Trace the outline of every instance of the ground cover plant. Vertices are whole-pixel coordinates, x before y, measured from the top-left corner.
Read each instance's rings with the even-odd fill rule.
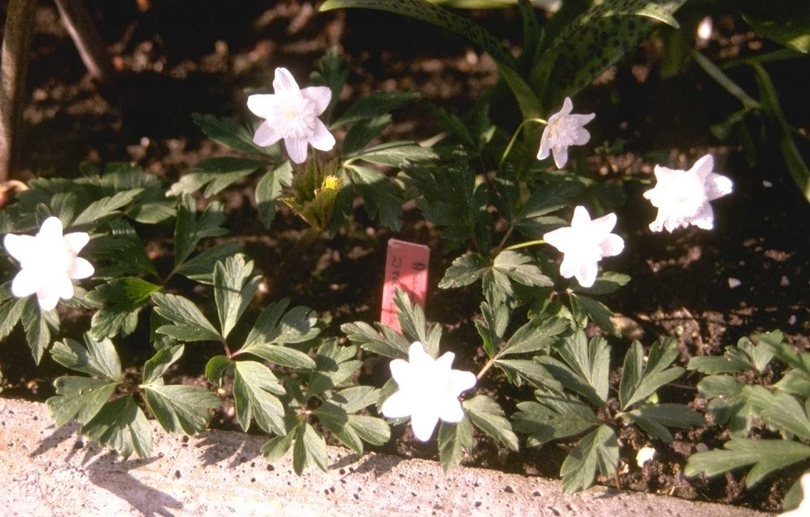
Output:
[[[262,81],[246,84],[238,114],[187,113],[195,128],[221,147],[169,178],[126,163],[81,164],[78,177],[56,175],[29,180],[0,214],[7,264],[0,306],[0,331],[8,347],[28,345],[28,361],[63,365],[46,400],[57,425],[78,419],[85,435],[127,455],[150,455],[149,414],[168,430],[194,434],[231,412],[234,425],[268,434],[262,453],[268,461],[290,452],[298,473],[309,467],[326,469],[326,440],[338,441],[360,454],[369,447],[400,449],[391,437],[441,461],[446,471],[484,451],[532,450],[537,465],[550,455],[567,491],[587,488],[595,482],[616,484],[719,483],[702,477],[727,473],[726,499],[739,502],[740,478],[753,490],[771,480],[771,489],[747,495],[746,504],[772,509],[799,505],[799,477],[807,466],[806,355],[763,327],[724,351],[687,348],[683,328],[633,342],[610,306],[656,305],[656,281],[646,281],[646,292],[632,292],[636,270],[611,271],[621,258],[639,251],[632,241],[643,233],[663,232],[656,242],[711,243],[732,216],[713,208],[740,194],[728,175],[716,148],[682,158],[652,154],[647,174],[615,166],[625,142],[601,129],[605,143],[597,148],[590,132],[602,115],[579,107],[590,85],[646,41],[663,42],[673,53],[661,68],[678,69],[687,55],[745,107],[714,128],[715,137],[743,144],[740,154],[753,166],[774,142],[787,176],[806,194],[805,129],[787,117],[761,56],[751,57],[760,97],[757,102],[714,63],[687,51],[693,43],[684,34],[710,7],[684,2],[567,2],[549,19],[528,2],[518,2],[508,26],[522,28],[522,37],[509,46],[459,13],[419,1],[376,2],[329,0],[320,10],[371,7],[415,18],[461,36],[492,60],[494,83],[462,109],[425,105],[423,94],[408,88],[343,97],[353,86],[345,55],[334,46],[303,63],[274,63]],[[335,305],[312,310],[297,300],[321,296],[314,287],[299,288],[303,278],[328,292],[330,272],[301,259],[323,242],[360,242],[348,251],[380,249],[377,234],[419,236],[416,226],[427,229],[434,248],[435,291],[458,292],[442,313],[431,317],[401,289],[395,299],[400,330],[378,322],[377,308],[340,315]],[[260,221],[259,235],[273,235],[279,226],[297,228],[296,243],[268,261],[237,236],[242,220]],[[795,30],[774,32],[761,13],[745,15],[755,29],[800,53],[807,50]],[[635,457],[652,446],[693,481],[661,471]],[[636,233],[622,232],[621,206],[650,202]],[[396,117],[413,108],[430,131],[397,129]],[[691,397],[679,391],[685,375],[697,390]],[[717,257],[713,285],[730,266]],[[179,367],[204,383],[183,384]],[[231,206],[235,191],[255,204]],[[739,468],[755,465],[745,478]]]

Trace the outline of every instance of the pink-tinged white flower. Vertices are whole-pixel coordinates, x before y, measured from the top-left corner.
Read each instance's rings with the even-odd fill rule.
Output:
[[[458,397],[462,392],[471,388],[476,384],[476,376],[470,372],[451,369],[455,354],[447,352],[435,360],[425,352],[422,342],[414,342],[409,349],[409,360],[395,359],[390,364],[391,373],[398,386],[399,390],[386,400],[381,407],[382,414],[389,418],[402,418],[410,416],[412,429],[418,440],[425,441],[430,439],[439,420],[450,423],[458,423],[463,419],[464,414]]]
[[[560,267],[560,274],[565,278],[575,277],[582,287],[590,287],[594,284],[598,270],[598,262],[604,257],[614,256],[620,254],[624,247],[624,241],[620,236],[611,233],[617,221],[616,215],[612,213],[596,219],[592,220],[586,208],[578,205],[574,211],[571,226],[557,229],[544,235],[543,239],[564,254],[563,260]]]
[[[50,217],[45,220],[36,236],[7,234],[4,239],[4,245],[9,254],[20,262],[21,270],[12,281],[12,293],[17,297],[25,297],[35,293],[42,309],[48,311],[53,309],[61,298],[66,300],[72,298],[74,294],[72,279],[81,279],[89,277],[94,273],[94,268],[88,261],[77,256],[80,251],[89,242],[89,235],[81,231],[64,235],[62,222],[56,217]]]
[[[251,112],[264,120],[255,133],[253,140],[258,146],[270,146],[282,139],[290,159],[296,163],[302,163],[306,160],[308,143],[318,150],[329,151],[335,146],[335,139],[318,117],[325,111],[331,101],[331,90],[324,86],[317,86],[300,89],[292,74],[285,68],[280,67],[275,69],[275,77],[273,82],[274,94],[256,94],[248,97],[247,104]]]
[[[572,145],[583,145],[589,141],[591,135],[583,126],[595,118],[595,113],[571,115],[573,107],[571,99],[566,96],[562,109],[557,113],[551,116],[546,127],[542,133],[540,147],[537,157],[540,160],[547,158],[552,152],[555,164],[559,168],[564,167],[568,160],[568,148]]]
[[[733,191],[733,184],[729,178],[713,172],[713,159],[711,155],[705,155],[698,160],[689,171],[675,170],[655,165],[656,186],[642,195],[659,209],[656,219],[648,226],[656,233],[664,228],[671,232],[680,227],[686,228],[691,224],[703,229],[713,229],[713,211],[709,202]]]
[[[776,517],[805,517],[810,516],[810,473],[805,473],[801,478],[800,483],[803,495],[803,499],[797,508],[781,514]]]

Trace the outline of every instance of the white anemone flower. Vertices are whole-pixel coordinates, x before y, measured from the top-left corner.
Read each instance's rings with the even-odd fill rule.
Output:
[[[564,227],[545,234],[543,239],[564,254],[559,273],[565,278],[575,277],[581,286],[590,287],[594,284],[598,270],[598,262],[604,257],[614,256],[620,254],[624,247],[624,241],[620,236],[611,233],[617,221],[617,217],[614,213],[592,220],[586,208],[578,205],[574,211],[570,227]]]
[[[390,364],[391,373],[399,389],[382,404],[381,413],[388,418],[402,418],[410,416],[412,429],[417,439],[424,442],[430,439],[439,420],[450,423],[459,423],[465,416],[458,397],[462,392],[471,388],[476,384],[476,377],[472,372],[450,369],[455,355],[449,351],[437,359],[433,359],[424,349],[421,342],[413,342],[409,349],[409,360],[395,359]]]
[[[583,126],[595,118],[595,114],[571,114],[573,107],[571,99],[566,96],[562,109],[557,113],[551,116],[546,127],[542,133],[540,147],[537,157],[539,161],[546,158],[552,153],[557,168],[563,168],[568,160],[568,148],[572,145],[583,145],[589,141],[591,135]]]
[[[89,242],[89,235],[81,231],[64,235],[62,222],[56,217],[50,217],[45,220],[36,236],[8,234],[4,239],[4,245],[9,254],[20,262],[21,270],[12,281],[12,293],[17,297],[25,297],[35,293],[42,309],[48,311],[54,309],[60,298],[67,300],[73,297],[74,291],[72,279],[81,279],[89,277],[94,273],[94,267],[86,260],[77,256],[80,251]]]
[[[807,517],[810,513],[810,473],[806,473],[801,476],[800,483],[803,495],[803,499],[797,508],[781,514],[776,517]]]
[[[270,146],[282,139],[290,159],[298,165],[306,160],[308,143],[318,150],[327,151],[335,146],[335,139],[324,124],[318,117],[325,111],[331,100],[331,90],[324,86],[317,86],[300,89],[292,74],[285,68],[280,67],[275,69],[275,77],[273,82],[274,94],[256,94],[248,97],[247,105],[251,112],[264,120],[255,133],[253,142],[260,146]]]
[[[712,230],[714,214],[709,202],[732,192],[733,184],[729,178],[713,172],[714,163],[712,155],[704,155],[688,171],[671,169],[656,165],[654,172],[657,180],[656,185],[653,189],[644,192],[643,196],[659,209],[656,218],[649,226],[652,231],[657,232],[665,228],[669,233],[680,227],[686,228],[691,224],[703,229]]]

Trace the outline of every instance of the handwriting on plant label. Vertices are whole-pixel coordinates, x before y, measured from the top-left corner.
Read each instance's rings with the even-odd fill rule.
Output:
[[[386,258],[385,280],[380,321],[385,324],[401,332],[400,326],[396,316],[398,310],[394,302],[396,288],[403,289],[409,296],[412,303],[417,303],[424,309],[426,296],[430,250],[427,246],[407,242],[394,239],[389,239]]]

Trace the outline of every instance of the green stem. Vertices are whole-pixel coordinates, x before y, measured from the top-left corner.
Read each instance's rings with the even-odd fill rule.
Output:
[[[548,123],[545,119],[534,118],[532,119],[526,119],[518,126],[505,150],[499,163],[499,168],[503,165],[520,132],[527,124],[532,122],[546,125]]]
[[[545,241],[542,239],[538,239],[540,240],[535,240],[517,244],[504,248],[507,250],[513,250],[531,246],[545,244]]]

